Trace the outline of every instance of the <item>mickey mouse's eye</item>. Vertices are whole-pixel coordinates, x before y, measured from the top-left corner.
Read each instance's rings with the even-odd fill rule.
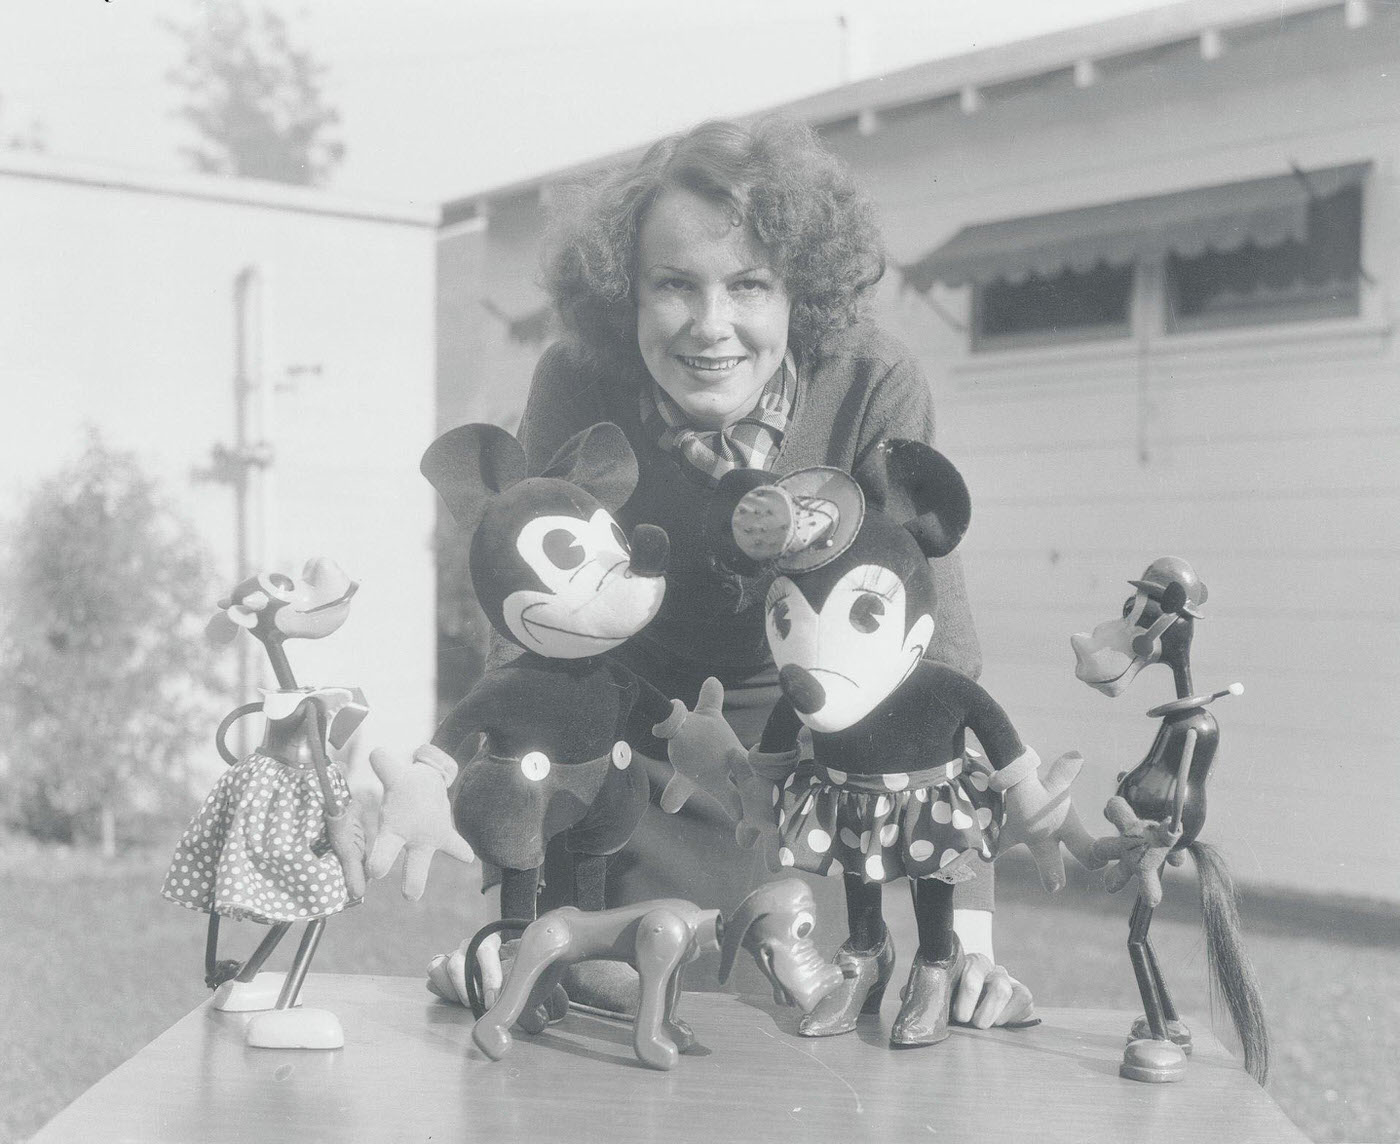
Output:
[[[619,546],[624,553],[630,554],[630,547],[626,535],[620,526],[615,521],[611,525],[612,533]]]
[[[779,599],[770,610],[770,617],[774,628],[780,639],[785,639],[790,635],[792,624],[788,605],[785,599]]]
[[[862,593],[856,598],[851,607],[849,618],[850,624],[856,631],[867,634],[877,631],[885,612],[885,603],[881,597],[872,593]]]
[[[542,539],[542,549],[547,559],[558,568],[566,570],[577,567],[585,558],[584,550],[573,533],[565,529],[551,529]]]

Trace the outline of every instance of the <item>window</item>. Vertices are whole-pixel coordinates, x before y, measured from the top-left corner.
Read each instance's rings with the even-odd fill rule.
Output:
[[[1363,188],[1368,162],[1290,173],[964,227],[946,243],[901,269],[907,286],[925,293],[936,283],[971,287],[971,349],[981,351],[1267,324],[1292,320],[1355,317],[1361,313]]]
[[[1263,247],[1252,241],[1232,251],[1206,251],[1190,258],[1170,253],[1166,260],[1167,330],[1173,332],[1304,319],[1356,316],[1360,311],[1361,188],[1353,185],[1308,203],[1306,236]]]
[[[1022,282],[1011,282],[1003,278],[975,288],[973,299],[973,343],[975,349],[1007,348],[1048,342],[1125,336],[1129,333],[1134,272],[1133,266],[1110,266],[1101,263],[1082,272],[1067,267],[1051,277],[1033,273]]]

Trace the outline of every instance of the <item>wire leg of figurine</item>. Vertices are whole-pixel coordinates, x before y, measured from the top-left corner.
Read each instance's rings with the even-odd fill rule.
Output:
[[[640,981],[638,1011],[634,1029],[634,1049],[639,1060],[650,1067],[664,1071],[675,1067],[679,1054],[678,1046],[663,1029],[663,1016],[667,1010],[671,983],[677,974],[690,938],[689,928],[681,918],[667,909],[656,909],[642,918],[637,928],[636,963]]]
[[[318,918],[308,923],[291,968],[284,983],[276,1008],[281,1009],[289,1009],[295,1007],[310,963],[319,944],[326,922],[325,918]]]
[[[240,967],[238,961],[230,959],[218,960],[217,953],[220,925],[220,915],[211,909],[207,929],[205,951],[205,983],[208,988],[214,989],[237,976]]]
[[[1189,1055],[1191,1051],[1192,1041],[1190,1029],[1180,1018],[1160,971],[1155,950],[1149,938],[1144,942],[1147,961],[1157,994],[1161,1000],[1167,1038],[1179,1046]],[[1145,1015],[1136,1021],[1130,1034],[1130,1039],[1141,1039],[1153,1036]]]
[[[293,924],[285,921],[273,924],[238,973],[235,979],[241,982],[251,982]]]
[[[1154,973],[1155,956],[1151,952],[1148,935],[1154,909],[1140,895],[1135,904],[1130,923],[1128,948],[1144,1007],[1148,1037],[1131,1037],[1125,1049],[1119,1075],[1129,1079],[1157,1083],[1173,1082],[1184,1076],[1186,1059],[1184,1050],[1172,1041],[1168,1034],[1163,999],[1160,989],[1160,972]],[[1139,1030],[1135,1024],[1134,1035]]]
[[[556,915],[547,915],[527,928],[520,940],[509,976],[506,980],[495,1003],[474,1025],[472,1034],[474,1042],[483,1053],[493,1060],[500,1060],[509,1049],[512,1042],[510,1028],[522,1014],[530,1000],[540,979],[570,949],[571,937],[567,924]]]
[[[678,1050],[683,1053],[689,1050],[696,1042],[695,1034],[688,1024],[676,1016],[676,1011],[682,992],[683,965],[678,967],[672,975],[667,987],[663,1025],[666,1032],[675,1043]]]

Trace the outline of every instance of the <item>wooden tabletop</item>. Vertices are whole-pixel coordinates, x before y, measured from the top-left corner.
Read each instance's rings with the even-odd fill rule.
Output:
[[[74,1141],[209,1144],[243,1142],[518,1141],[795,1142],[856,1140],[1097,1141],[1287,1142],[1307,1140],[1200,1022],[1191,1022],[1197,1043],[1184,1081],[1154,1086],[1122,1080],[1116,1073],[1131,1014],[1098,1010],[1044,1010],[1042,1025],[1022,1032],[958,1030],[941,1046],[894,1052],[886,1042],[898,999],[890,996],[880,1021],[866,1017],[855,1034],[821,1040],[796,1037],[797,1011],[727,994],[687,994],[680,1009],[702,1045],[665,1073],[641,1067],[632,1055],[629,1025],[576,1012],[534,1039],[519,1032],[507,1057],[493,1063],[472,1047],[470,1012],[430,997],[419,978],[311,975],[303,995],[307,1005],[332,1009],[345,1025],[346,1046],[331,1052],[251,1049],[242,1043],[247,1014],[220,1013],[202,1005],[83,1095],[33,1138],[34,1144]]]

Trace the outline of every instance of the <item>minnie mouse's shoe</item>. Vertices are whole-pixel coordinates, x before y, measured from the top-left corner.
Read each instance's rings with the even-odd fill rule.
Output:
[[[936,1044],[948,1038],[951,1000],[953,988],[962,975],[964,956],[961,945],[955,936],[952,954],[938,961],[926,961],[922,955],[916,956],[908,982],[901,994],[903,1002],[889,1039],[892,1047],[910,1047]]]
[[[854,951],[844,943],[836,953],[835,964],[844,974],[841,983],[821,1000],[813,1011],[801,1020],[798,1029],[800,1035],[813,1037],[838,1035],[854,1030],[861,1014],[878,1014],[886,987],[891,977],[895,961],[895,950],[887,929],[879,946],[871,951]]]

